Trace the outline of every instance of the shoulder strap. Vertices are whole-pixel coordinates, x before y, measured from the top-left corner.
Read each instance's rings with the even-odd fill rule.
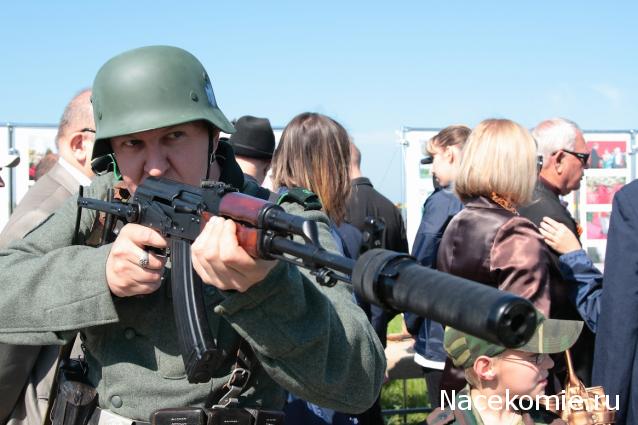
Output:
[[[310,190],[303,188],[296,187],[287,190],[278,197],[277,204],[281,204],[284,202],[290,202],[299,204],[303,206],[305,210],[320,210],[322,206],[318,196]]]
[[[56,371],[53,377],[53,380],[48,399],[48,402],[46,412],[43,418],[43,425],[51,425],[51,412],[57,392],[59,384],[59,369],[60,365],[64,362],[68,362],[74,345],[77,334],[75,334],[71,340],[66,344],[60,348],[59,354],[55,365]]]
[[[245,339],[242,338],[238,348],[236,360],[227,383],[215,390],[210,392],[205,405],[208,409],[214,406],[231,407],[238,403],[238,398],[247,386],[253,373],[259,368],[259,362],[252,348]]]
[[[244,185],[242,189],[242,193],[255,197],[265,200],[269,200],[271,196],[271,192],[268,189],[258,185],[257,183],[253,181],[248,179],[244,179]]]

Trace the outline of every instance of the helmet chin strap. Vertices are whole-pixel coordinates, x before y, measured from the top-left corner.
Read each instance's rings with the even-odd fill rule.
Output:
[[[208,159],[206,175],[206,180],[209,180],[212,166],[215,162],[215,143],[213,135],[212,129],[209,128],[208,131],[209,136],[208,149]]]

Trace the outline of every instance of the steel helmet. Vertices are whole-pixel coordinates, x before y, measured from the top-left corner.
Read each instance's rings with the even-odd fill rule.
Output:
[[[199,120],[203,120],[226,133],[234,133],[234,128],[218,107],[209,76],[200,61],[184,49],[168,46],[150,46],[127,51],[111,59],[102,66],[95,78],[92,90],[92,101],[96,127],[96,141],[93,148],[92,159],[101,158],[112,153],[109,138]],[[100,172],[99,165],[95,171]]]

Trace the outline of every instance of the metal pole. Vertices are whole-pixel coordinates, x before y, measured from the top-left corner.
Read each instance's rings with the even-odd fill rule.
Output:
[[[406,190],[406,178],[405,174],[406,170],[406,163],[407,147],[408,143],[405,138],[405,127],[401,127],[401,134],[399,143],[401,144],[402,155],[401,170],[401,209],[400,211],[403,218],[404,222],[407,222],[407,212],[406,201],[407,197]]]
[[[634,180],[636,177],[636,154],[637,150],[636,141],[636,130],[630,130],[630,148],[629,157],[631,161],[631,180]]]
[[[13,212],[15,203],[16,183],[16,171],[14,167],[8,170],[10,173],[9,178],[10,182],[8,186],[9,188],[9,217]],[[14,127],[11,123],[7,124],[8,134],[8,144],[10,150],[14,148],[15,141],[14,140]]]

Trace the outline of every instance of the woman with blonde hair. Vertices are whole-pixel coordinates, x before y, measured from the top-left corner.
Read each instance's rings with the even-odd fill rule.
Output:
[[[444,234],[438,251],[437,266],[439,270],[489,285],[529,299],[548,318],[550,310],[550,273],[551,268],[549,251],[538,230],[532,222],[518,214],[517,209],[531,200],[538,170],[538,159],[535,142],[528,130],[513,121],[502,119],[489,119],[480,123],[471,133],[465,146],[455,182],[455,191],[464,204],[464,209],[451,220]],[[446,365],[441,389],[460,390],[465,381],[451,376],[450,367]]]

